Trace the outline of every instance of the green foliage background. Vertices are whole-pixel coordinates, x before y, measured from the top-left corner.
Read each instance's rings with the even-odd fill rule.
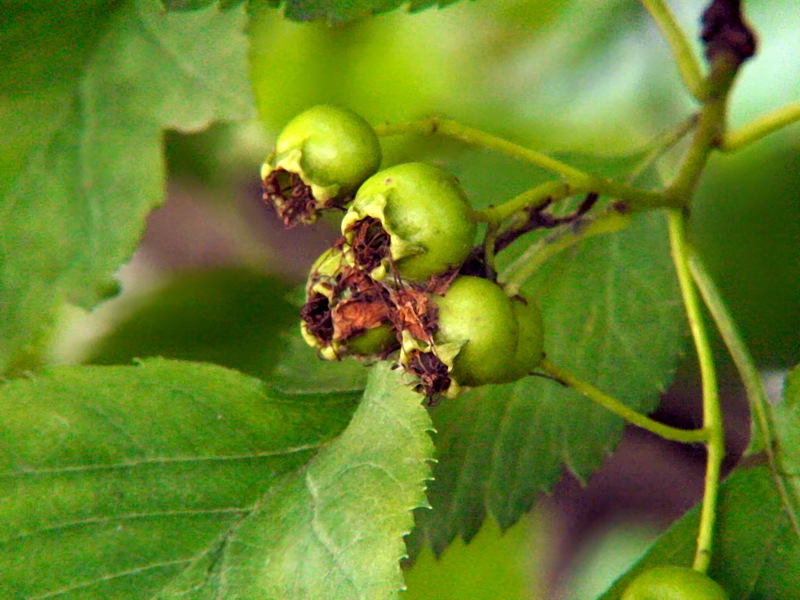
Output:
[[[434,113],[460,119],[609,176],[622,177],[649,140],[691,111],[664,44],[636,2],[473,2],[407,16],[403,10],[352,23],[351,17],[397,8],[397,2],[289,2],[278,10],[268,2],[228,3],[132,1],[3,4],[0,34],[0,126],[4,146],[0,166],[0,369],[9,379],[0,392],[0,566],[0,595],[17,598],[237,597],[392,597],[402,584],[398,564],[413,509],[425,505],[421,485],[433,473],[428,497],[435,510],[419,509],[409,548],[415,554],[426,540],[438,554],[457,536],[472,539],[488,514],[508,528],[568,469],[585,481],[615,447],[622,433],[622,421],[543,380],[479,389],[428,414],[385,366],[368,372],[359,365],[320,365],[296,336],[290,285],[262,269],[182,275],[154,292],[83,356],[100,366],[47,367],[65,303],[89,309],[118,290],[114,271],[131,256],[143,232],[147,215],[164,200],[164,130],[170,131],[170,163],[231,197],[242,177],[253,178],[274,134],[290,117],[313,103],[348,105],[374,123],[399,122]],[[640,217],[624,234],[594,240],[549,263],[526,290],[541,300],[551,356],[641,410],[653,410],[684,349],[685,329],[659,214]],[[711,164],[694,207],[694,235],[763,366],[782,369],[800,360],[800,213],[797,133],[790,129],[731,158],[721,156]],[[786,519],[769,477],[759,469],[739,473],[727,484],[716,575],[743,599],[792,588],[796,538],[786,524],[764,541],[757,527],[734,527],[747,514]],[[732,122],[740,123],[798,96],[798,16],[789,3],[752,2],[750,18],[763,37],[760,54],[746,68],[733,102]],[[540,171],[445,141],[387,139],[385,163],[427,158],[454,170],[477,205],[495,204],[543,179]],[[773,580],[731,568],[743,544],[755,545],[762,556],[779,547],[785,561],[768,564]],[[694,517],[690,514],[647,556],[646,561],[676,560],[689,547]],[[796,468],[793,390],[778,416],[786,468]],[[700,2],[676,6],[687,29],[694,30]],[[254,145],[241,124],[257,117],[264,128]],[[190,137],[218,120],[237,124]],[[432,425],[438,463],[430,467]],[[670,173],[669,161],[649,182]]]

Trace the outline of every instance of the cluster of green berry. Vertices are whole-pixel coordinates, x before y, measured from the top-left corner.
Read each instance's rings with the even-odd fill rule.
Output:
[[[397,354],[399,363],[414,377],[414,384],[431,399],[456,396],[463,387],[515,381],[531,372],[543,358],[542,319],[534,302],[519,296],[509,297],[501,286],[487,277],[474,275],[465,265],[473,250],[477,227],[474,212],[456,177],[439,167],[419,162],[401,164],[378,171],[381,160],[380,144],[373,128],[359,116],[342,108],[320,105],[303,112],[288,123],[277,139],[276,147],[261,169],[265,200],[274,207],[287,227],[315,221],[322,210],[345,210],[341,225],[342,236],[312,266],[306,289],[306,302],[301,312],[303,338],[328,361],[348,356],[373,360]]]

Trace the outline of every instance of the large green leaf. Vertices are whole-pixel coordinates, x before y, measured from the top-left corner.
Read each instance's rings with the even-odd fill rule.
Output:
[[[67,300],[87,307],[116,289],[111,275],[131,254],[142,233],[147,214],[162,201],[164,180],[161,133],[164,128],[196,130],[217,119],[236,119],[254,113],[246,70],[245,16],[241,10],[219,13],[214,9],[187,14],[165,14],[158,0],[101,1],[64,3],[34,2],[9,4],[4,7],[0,51],[6,62],[0,76],[0,126],[4,133],[3,155],[0,159],[0,341],[0,373],[35,367],[62,301]]]
[[[436,552],[441,552],[457,533],[469,539],[476,533],[488,509],[504,528],[509,526],[533,505],[537,493],[550,490],[562,475],[563,465],[584,481],[614,449],[622,434],[623,420],[556,383],[542,378],[529,378],[514,384],[479,388],[454,401],[444,402],[432,412],[439,454],[429,495],[434,511],[420,511],[418,524]],[[685,325],[677,285],[671,265],[664,220],[660,213],[639,216],[624,232],[592,239],[548,262],[525,292],[540,303],[545,320],[546,350],[550,358],[640,411],[648,412],[656,407],[658,394],[670,380],[682,342]],[[415,535],[414,545],[421,543],[420,536]]]
[[[800,598],[800,544],[772,481],[768,468],[758,467],[736,471],[722,486],[717,513],[718,517],[714,540],[714,546],[709,575],[719,582],[734,600],[778,599],[793,600]],[[617,600],[628,583],[641,571],[658,564],[674,564],[691,567],[699,523],[699,506],[691,511],[658,540],[639,563],[602,596],[602,600]]]
[[[403,584],[399,562],[406,552],[402,539],[413,527],[412,509],[425,505],[425,480],[429,478],[433,447],[429,434],[431,423],[420,396],[401,383],[401,374],[383,362],[372,369],[362,403],[344,433],[300,470],[273,486],[250,517],[228,535],[223,546],[213,555],[201,556],[195,565],[158,597],[165,599],[220,599],[247,598],[253,600],[278,598],[377,599],[396,597]]]
[[[12,380],[0,390],[0,598],[52,597],[75,599],[145,598],[156,592],[200,557],[213,557],[232,526],[243,520],[263,493],[275,485],[281,475],[299,468],[344,428],[353,410],[353,396],[326,397],[298,396],[290,398],[270,397],[260,381],[220,367],[158,359],[127,367],[69,367],[49,369],[36,378]]]

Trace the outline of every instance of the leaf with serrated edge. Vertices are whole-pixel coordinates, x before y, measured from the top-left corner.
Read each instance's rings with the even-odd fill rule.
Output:
[[[165,172],[161,147],[162,129],[197,130],[218,119],[238,119],[255,114],[247,76],[245,16],[242,10],[221,13],[213,8],[199,12],[165,14],[159,0],[130,0],[109,6],[107,2],[14,4],[4,8],[3,19],[15,26],[2,30],[0,52],[9,64],[0,72],[0,128],[10,132],[0,163],[0,343],[0,373],[35,367],[63,300],[89,307],[116,289],[111,275],[130,256],[142,234],[148,213],[162,201]]]
[[[224,534],[250,512],[261,495],[285,475],[303,465],[346,426],[354,408],[352,397],[270,397],[261,381],[217,366],[158,359],[127,367],[65,367],[48,369],[35,378],[11,380],[0,388],[0,598],[145,598],[158,591],[199,557],[212,556]]]
[[[433,411],[439,455],[428,497],[435,510],[419,512],[419,523],[435,552],[443,551],[456,534],[470,539],[477,531],[488,509],[505,529],[532,507],[537,493],[549,490],[560,479],[564,463],[578,477],[584,481],[616,446],[622,434],[623,420],[554,382],[540,378],[528,378],[515,384],[477,388],[458,400],[444,402]],[[626,231],[593,239],[552,259],[524,292],[539,303],[545,320],[545,348],[552,361],[578,373],[580,377],[616,396],[635,409],[647,412],[656,407],[658,394],[670,381],[684,336],[685,321],[670,258],[663,216],[658,214],[640,215]]]
[[[800,544],[773,484],[769,470],[764,467],[738,470],[721,485],[711,563],[708,574],[724,587],[732,599],[741,600],[772,599],[791,600],[800,598]],[[618,600],[625,588],[636,575],[648,568],[661,564],[691,566],[698,532],[700,507],[698,505],[655,542],[643,559],[613,585],[599,600]]]
[[[377,599],[394,598],[403,585],[399,562],[406,552],[403,537],[413,527],[412,509],[426,505],[425,482],[429,477],[433,446],[430,436],[431,422],[420,396],[401,382],[402,375],[384,362],[373,367],[362,402],[345,432],[304,467],[267,493],[257,510],[231,534],[213,560],[206,558],[159,596],[160,600],[194,598],[198,600],[245,598],[253,600],[278,598]]]

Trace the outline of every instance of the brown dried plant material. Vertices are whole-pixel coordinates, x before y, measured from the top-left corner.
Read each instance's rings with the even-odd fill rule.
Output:
[[[314,198],[311,188],[303,182],[299,175],[279,168],[271,172],[262,182],[263,192],[263,200],[274,207],[285,227],[291,228],[301,223],[313,223],[317,218],[318,212],[327,206],[321,204]]]
[[[353,250],[355,265],[367,271],[371,271],[379,266],[384,259],[390,257],[390,236],[385,230],[380,220],[373,217],[366,217],[353,224],[349,231],[352,235],[351,245]]]
[[[324,345],[329,345],[333,339],[334,333],[334,328],[332,314],[330,307],[329,300],[325,295],[318,293],[313,293],[302,308],[300,312],[300,316],[305,323],[310,333],[319,340]]]
[[[389,323],[392,310],[392,304],[389,293],[384,286],[370,278],[367,274],[356,268],[348,268],[343,270],[334,289],[334,304],[332,308],[332,316],[334,331],[333,338],[338,341],[346,341],[368,330]]]
[[[429,344],[433,344],[433,335],[438,328],[437,319],[437,307],[431,300],[430,296],[423,288],[411,285],[392,290],[391,295],[391,300],[394,306],[394,311],[391,316],[393,324],[398,332],[407,331],[415,338]]]
[[[419,387],[419,391],[425,394],[428,399],[429,405],[434,405],[437,397],[447,391],[451,384],[451,379],[449,375],[447,365],[440,360],[436,355],[430,352],[422,352],[415,350],[409,354],[408,361],[406,365],[406,370],[410,373],[418,377],[420,381]]]
[[[436,295],[443,296],[454,280],[460,273],[459,269],[451,269],[453,270],[431,277],[424,288],[429,292]]]
[[[344,278],[347,297],[337,302],[333,308],[334,338],[340,341],[345,341],[368,330],[389,322],[391,307],[388,295],[383,287],[378,285],[372,285],[356,270],[352,270],[349,277]]]

